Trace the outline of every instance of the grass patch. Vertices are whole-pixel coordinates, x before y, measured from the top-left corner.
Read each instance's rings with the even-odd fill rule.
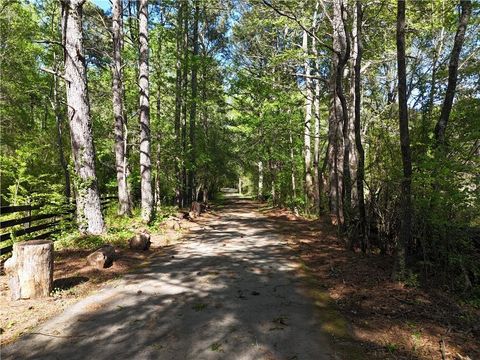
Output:
[[[210,350],[216,352],[223,352],[222,345],[221,343],[217,342],[214,343],[210,345]]]
[[[205,310],[208,305],[209,304],[203,303],[197,303],[192,306],[193,307],[191,308],[197,312],[204,310]]]

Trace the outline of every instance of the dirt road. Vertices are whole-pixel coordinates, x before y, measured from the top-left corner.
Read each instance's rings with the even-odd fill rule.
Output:
[[[286,359],[295,360],[312,359],[319,360],[331,358],[327,343],[322,335],[312,302],[303,293],[295,256],[287,247],[274,220],[258,212],[256,203],[237,198],[216,211],[216,216],[199,221],[199,227],[192,230],[183,242],[172,247],[165,255],[155,258],[151,265],[116,282],[111,286],[69,308],[61,315],[49,321],[15,343],[2,349],[1,359],[215,359]]]

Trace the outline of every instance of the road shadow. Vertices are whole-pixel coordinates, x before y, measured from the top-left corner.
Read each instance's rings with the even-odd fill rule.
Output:
[[[60,316],[50,321],[3,350],[2,359],[32,358],[39,359],[273,359],[330,359],[330,350],[322,334],[312,301],[306,296],[302,285],[303,279],[297,270],[296,255],[286,247],[275,221],[256,212],[257,204],[246,199],[225,200],[217,219],[199,223],[200,227],[189,234],[181,245],[173,247],[154,260],[151,265],[133,274],[128,275],[116,285],[80,302]]]

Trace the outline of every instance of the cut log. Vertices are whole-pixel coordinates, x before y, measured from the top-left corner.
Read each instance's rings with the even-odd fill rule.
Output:
[[[92,266],[98,269],[108,268],[112,265],[115,258],[115,250],[113,246],[109,245],[104,245],[99,249],[87,256],[87,261],[88,265]]]
[[[193,217],[197,217],[198,216],[202,213],[204,209],[202,209],[202,204],[198,202],[194,201],[193,203],[192,201],[190,214],[191,218],[193,213]]]
[[[133,237],[129,239],[129,245],[130,249],[135,250],[140,250],[144,251],[148,250],[151,244],[151,235],[147,232],[140,232]]]
[[[14,244],[12,257],[5,262],[5,272],[8,277],[12,300],[41,298],[49,296],[52,289],[53,281],[53,242],[49,240],[30,240],[32,241],[19,242]]]

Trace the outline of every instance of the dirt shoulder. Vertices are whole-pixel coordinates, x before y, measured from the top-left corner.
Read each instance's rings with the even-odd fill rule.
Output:
[[[308,275],[310,291],[324,314],[324,330],[329,333],[336,347],[350,358],[387,359],[480,359],[480,310],[466,306],[460,306],[453,295],[441,289],[425,289],[418,286],[408,286],[391,281],[393,258],[377,255],[366,255],[346,251],[342,243],[336,235],[336,229],[325,220],[311,221],[297,217],[285,210],[264,208],[264,212],[277,219],[278,224],[283,227],[289,246],[297,252],[303,265],[301,270]]]
[[[101,270],[86,265],[86,258],[93,250],[68,249],[55,252],[54,265],[54,280],[52,296],[45,299],[11,301],[7,277],[4,273],[0,276],[0,330],[1,346],[11,343],[24,333],[28,332],[41,323],[60,313],[69,306],[119,279],[124,275],[150,263],[153,257],[160,255],[169,249],[171,245],[179,241],[195,223],[187,220],[182,220],[182,229],[175,231],[164,226],[156,233],[152,233],[152,245],[149,251],[133,251],[125,247],[116,247],[117,258],[111,267]]]

